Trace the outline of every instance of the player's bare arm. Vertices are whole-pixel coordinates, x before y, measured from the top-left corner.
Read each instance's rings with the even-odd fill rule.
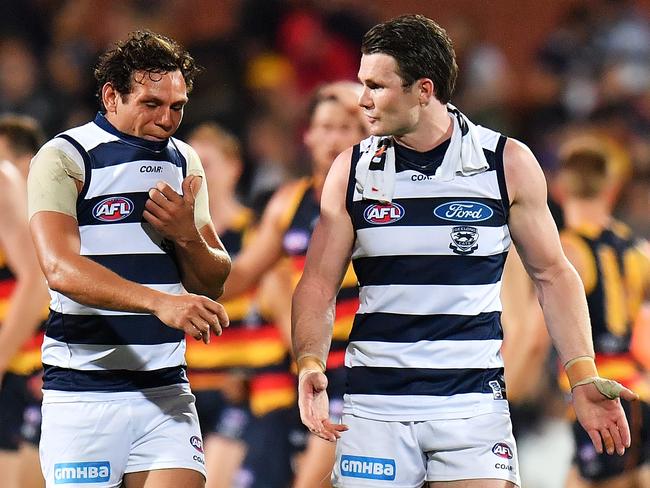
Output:
[[[263,274],[270,270],[282,256],[282,241],[285,229],[283,228],[282,221],[295,190],[295,183],[290,183],[280,188],[273,196],[264,210],[261,220],[255,231],[254,239],[248,242],[234,260],[222,299],[226,300],[234,298],[256,286]]]
[[[323,373],[331,340],[336,296],[350,259],[354,236],[353,227],[345,207],[345,198],[352,150],[348,149],[336,158],[326,180],[321,198],[321,214],[310,243],[303,274],[294,294],[292,306],[292,334],[293,350],[299,366],[299,406],[303,423],[314,433],[327,440],[335,441],[346,427],[332,424],[328,421],[329,413],[326,391],[327,379]]]
[[[25,201],[26,188],[21,176],[17,169],[10,162],[0,162],[0,224],[0,245],[8,265],[17,280],[7,312],[0,331],[0,379],[8,364],[23,344],[34,332],[40,323],[48,298],[47,287],[37,261],[29,231]]]
[[[204,296],[192,295],[174,295],[161,292],[123,278],[88,258],[80,255],[80,239],[78,223],[74,214],[74,201],[79,190],[79,180],[68,175],[64,155],[56,151],[43,151],[33,161],[28,180],[28,188],[31,217],[30,228],[40,264],[51,289],[58,291],[78,302],[91,307],[122,311],[154,314],[170,327],[183,330],[197,339],[209,340],[208,330],[212,328],[217,334],[221,334],[221,328],[228,325],[228,319],[221,305]]]
[[[210,327],[220,336],[222,326],[228,325],[228,319],[221,305],[204,296],[194,295],[175,295],[164,293],[125,279],[110,270],[79,254],[80,240],[77,222],[73,217],[61,213],[44,211],[36,214],[31,218],[30,226],[41,266],[51,288],[84,305],[104,309],[154,314],[169,326],[182,330],[197,339],[207,340]]]
[[[177,194],[166,182],[159,182],[149,193],[149,199],[146,203],[143,218],[148,222],[162,235],[174,243],[184,287],[189,291],[216,299],[223,293],[223,285],[230,270],[230,259],[218,237],[211,222],[197,229],[194,217],[196,197],[203,182],[201,177],[189,174],[182,183],[182,195]]]
[[[534,156],[526,146],[514,140],[507,140],[504,153],[504,164],[507,187],[511,204],[509,222],[512,237],[524,264],[536,287],[538,296],[549,332],[564,365],[575,359],[586,359],[585,363],[593,364],[594,355],[588,311],[582,283],[577,273],[563,253],[557,229],[546,204],[546,185],[544,176]],[[604,440],[606,451],[611,454],[616,450],[621,455],[630,444],[630,435],[628,425],[618,399],[611,400],[601,394],[594,384],[590,382],[573,388],[573,403],[578,419],[590,436],[597,451],[602,453]],[[624,388],[620,392],[620,397],[632,400],[637,397],[633,392]],[[584,375],[586,380],[592,373]],[[573,381],[571,385],[575,385],[580,381]]]

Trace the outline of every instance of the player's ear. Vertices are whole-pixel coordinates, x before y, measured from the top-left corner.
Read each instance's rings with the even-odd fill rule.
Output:
[[[102,88],[101,92],[102,98],[102,102],[108,114],[109,113],[116,113],[117,109],[117,99],[120,95],[114,88],[110,82],[106,82]]]
[[[421,78],[415,82],[418,95],[418,101],[421,106],[425,106],[429,104],[431,100],[435,98],[435,88],[431,79],[427,78]]]

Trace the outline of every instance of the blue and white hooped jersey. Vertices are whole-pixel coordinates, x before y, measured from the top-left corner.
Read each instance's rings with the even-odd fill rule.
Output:
[[[167,293],[182,294],[184,290],[171,245],[142,218],[149,191],[159,181],[166,181],[176,192],[181,193],[181,183],[186,173],[189,146],[177,140],[150,141],[120,133],[100,113],[93,122],[64,132],[48,142],[74,160],[84,172],[84,183],[76,204],[81,245],[80,254],[111,270],[126,279]],[[153,315],[121,312],[94,308],[79,303],[51,289],[50,313],[42,353],[45,370],[44,389],[66,391],[99,391],[106,392],[129,391],[186,383],[184,331],[169,328]]]
[[[355,318],[346,355],[348,381],[344,412],[367,418],[394,421],[415,421],[467,417],[490,411],[508,411],[500,350],[502,341],[500,289],[503,269],[511,240],[507,222],[509,205],[503,169],[503,149],[507,138],[488,129],[476,127],[490,169],[472,176],[457,176],[450,181],[442,181],[427,175],[413,166],[397,165],[394,198],[389,204],[363,199],[355,183],[356,165],[369,140],[354,147],[347,197],[347,206],[355,232],[352,260],[360,285],[360,306]]]

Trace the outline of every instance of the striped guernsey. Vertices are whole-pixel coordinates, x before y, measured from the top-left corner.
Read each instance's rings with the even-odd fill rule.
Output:
[[[352,261],[360,286],[360,306],[355,318],[345,361],[348,373],[348,382],[344,411],[360,417],[383,420],[412,421],[467,417],[486,412],[507,411],[500,346],[502,342],[500,287],[504,264],[511,241],[507,221],[509,205],[503,169],[503,151],[506,137],[478,126],[478,134],[489,166],[488,170],[472,176],[458,175],[449,181],[442,181],[434,176],[448,146],[448,141],[426,153],[420,153],[396,144],[396,169],[394,198],[388,203],[363,199],[355,182],[356,165],[370,138],[354,148],[348,188],[347,205],[355,233]]]
[[[181,182],[186,175],[189,146],[173,138],[165,141],[150,141],[120,133],[100,113],[92,123],[66,131],[48,143],[64,152],[84,170],[84,183],[76,204],[81,244],[80,254],[102,265],[124,278],[167,293],[178,294],[184,293],[172,245],[144,221],[142,215],[148,192],[160,180],[166,181],[177,193],[181,193]],[[65,391],[132,391],[187,382],[184,367],[185,344],[183,331],[167,327],[154,315],[112,311],[88,307],[52,290],[49,316],[42,354],[45,369],[44,388]]]

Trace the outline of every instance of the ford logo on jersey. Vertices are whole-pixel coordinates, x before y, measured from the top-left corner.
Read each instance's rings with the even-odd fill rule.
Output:
[[[93,209],[93,216],[98,220],[106,222],[113,222],[122,220],[128,217],[134,210],[134,205],[132,201],[125,197],[108,197],[96,204]]]
[[[454,201],[439,205],[434,210],[434,215],[444,220],[459,222],[478,222],[486,220],[492,217],[494,213],[490,207],[482,203],[469,201]]]
[[[396,465],[393,459],[376,458],[359,456],[343,455],[340,462],[340,467],[342,476],[379,480],[390,481],[395,480],[396,470]]]
[[[110,478],[110,462],[106,461],[100,461],[96,462],[86,462],[58,463],[54,465],[54,479],[55,484],[75,484],[98,483],[108,482]]]
[[[364,212],[364,219],[369,223],[378,225],[389,224],[400,220],[405,214],[404,208],[400,205],[395,203],[381,203],[379,204],[374,204],[367,207]]]

